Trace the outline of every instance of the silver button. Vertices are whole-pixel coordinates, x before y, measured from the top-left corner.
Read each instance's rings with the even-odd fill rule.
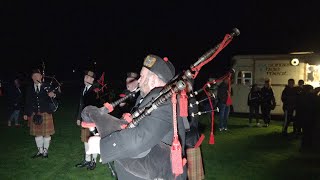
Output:
[[[116,143],[113,143],[113,146],[116,146]]]

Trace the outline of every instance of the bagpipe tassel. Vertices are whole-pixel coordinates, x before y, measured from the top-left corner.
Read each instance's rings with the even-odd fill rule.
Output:
[[[188,117],[188,98],[185,90],[183,90],[182,92],[181,90],[180,97],[180,103],[179,101],[180,107],[180,116],[183,117]]]
[[[210,135],[209,144],[214,144],[215,143],[213,131],[214,129],[214,111],[212,111],[211,114],[211,121],[212,119],[211,124],[211,130]]]
[[[173,93],[171,98],[173,111],[173,132],[174,130],[173,140],[171,148],[171,156],[172,172],[175,176],[176,177],[182,174],[183,174],[183,167],[186,162],[186,159],[183,160],[182,157],[182,149],[181,145],[179,141],[178,134],[178,132],[177,125],[178,127],[177,120],[176,104],[177,105],[176,93]]]
[[[229,74],[228,81],[228,92],[226,104],[228,106],[232,105],[231,92],[231,81],[230,76]]]
[[[178,137],[174,137],[174,139],[171,148],[171,155],[172,171],[175,176],[177,176],[183,173],[183,163],[184,165],[182,158],[182,150],[181,145],[178,139]]]

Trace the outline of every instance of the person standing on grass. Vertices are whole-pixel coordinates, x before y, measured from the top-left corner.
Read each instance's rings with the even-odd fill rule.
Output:
[[[297,90],[297,94],[296,113],[295,120],[296,118],[296,125],[297,135],[301,135],[302,133],[302,125],[304,118],[302,114],[303,114],[303,106],[299,105],[299,102],[303,101],[304,97],[304,89],[305,91],[304,84],[304,80],[300,79],[298,82]]]
[[[270,79],[266,79],[264,85],[265,86],[261,88],[261,108],[262,116],[264,123],[264,127],[268,127],[270,123],[271,117],[271,110],[274,110],[276,103],[273,90],[271,86],[271,81]]]
[[[85,71],[85,73],[83,81],[84,85],[81,89],[80,94],[80,101],[78,105],[78,109],[76,117],[76,121],[77,125],[81,127],[81,134],[81,140],[84,144],[84,149],[86,153],[89,149],[88,141],[89,137],[93,135],[92,132],[90,132],[88,128],[84,128],[80,126],[82,121],[81,114],[82,111],[86,106],[91,105],[99,107],[101,106],[100,103],[99,96],[98,98],[96,91],[95,93],[94,81],[96,77],[95,73],[94,72],[89,70],[90,71]],[[91,170],[95,169],[96,165],[96,161],[98,154],[88,154],[84,153],[84,160],[81,162],[75,165],[76,167],[81,168],[86,167]]]
[[[11,126],[13,122],[16,127],[20,126],[19,120],[20,112],[22,108],[22,93],[20,87],[20,80],[17,78],[16,78],[13,85],[10,84],[8,88],[7,87],[8,109],[9,115],[8,124],[9,128]]]
[[[299,117],[300,115],[302,119],[303,117],[303,122],[301,124],[302,129],[301,150],[305,150],[313,148],[312,147],[312,143],[313,141],[312,132],[315,125],[316,118],[316,100],[317,96],[314,92],[313,86],[309,85],[304,85],[303,88],[304,89],[301,93],[297,98],[297,104],[296,106],[297,110],[297,114],[299,110]]]
[[[228,100],[231,96],[229,88],[229,79],[227,78],[222,81],[222,82],[218,87],[218,91],[217,95],[218,99],[219,115],[219,131],[225,130],[226,131],[228,130],[227,126],[227,122],[229,118],[230,108],[229,100]]]
[[[258,88],[257,84],[253,84],[251,89],[248,95],[248,98],[247,103],[249,107],[249,125],[251,128],[252,119],[255,118],[256,120],[256,126],[258,127],[260,126],[259,119],[259,111],[261,99],[261,93],[259,87]]]
[[[51,136],[55,133],[54,124],[52,115],[53,111],[50,107],[50,103],[52,102],[52,98],[56,98],[57,94],[54,92],[47,92],[45,88],[47,86],[42,80],[43,77],[39,69],[34,69],[31,75],[33,82],[26,90],[25,104],[24,111],[24,120],[29,120],[30,124],[30,135],[35,136],[35,140],[38,151],[32,158],[40,158],[38,157],[48,158],[48,151],[51,140]]]
[[[297,90],[297,89],[298,88],[294,87],[295,83],[294,79],[290,79],[289,78],[288,83],[282,92],[281,99],[283,103],[284,119],[283,127],[282,131],[283,135],[287,135],[287,130],[290,123],[293,122],[293,132],[295,135],[296,131],[296,123],[294,118],[295,118],[294,116],[296,108]]]

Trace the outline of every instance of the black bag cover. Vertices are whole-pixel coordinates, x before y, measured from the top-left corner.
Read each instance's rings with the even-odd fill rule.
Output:
[[[121,130],[121,125],[123,124],[127,124],[126,120],[120,119],[119,119],[109,114],[108,115],[108,110],[104,107],[99,108],[95,106],[90,105],[85,107],[81,113],[82,120],[85,122],[91,123],[95,123],[97,129],[101,137],[101,138],[105,137],[113,132],[120,130]]]

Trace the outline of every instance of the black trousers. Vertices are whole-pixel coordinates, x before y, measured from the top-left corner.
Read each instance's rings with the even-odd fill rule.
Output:
[[[253,118],[257,119],[256,120],[256,123],[260,122],[259,121],[259,106],[249,106],[249,123],[251,123]]]
[[[270,112],[271,114],[271,109],[269,105],[262,105],[261,107],[262,117],[265,124],[269,124],[271,119],[271,115]]]
[[[287,133],[287,130],[290,123],[293,122],[293,132],[296,133],[297,128],[296,126],[295,117],[293,116],[295,109],[288,109],[290,108],[284,110],[284,116],[283,131],[281,132],[286,133]]]

